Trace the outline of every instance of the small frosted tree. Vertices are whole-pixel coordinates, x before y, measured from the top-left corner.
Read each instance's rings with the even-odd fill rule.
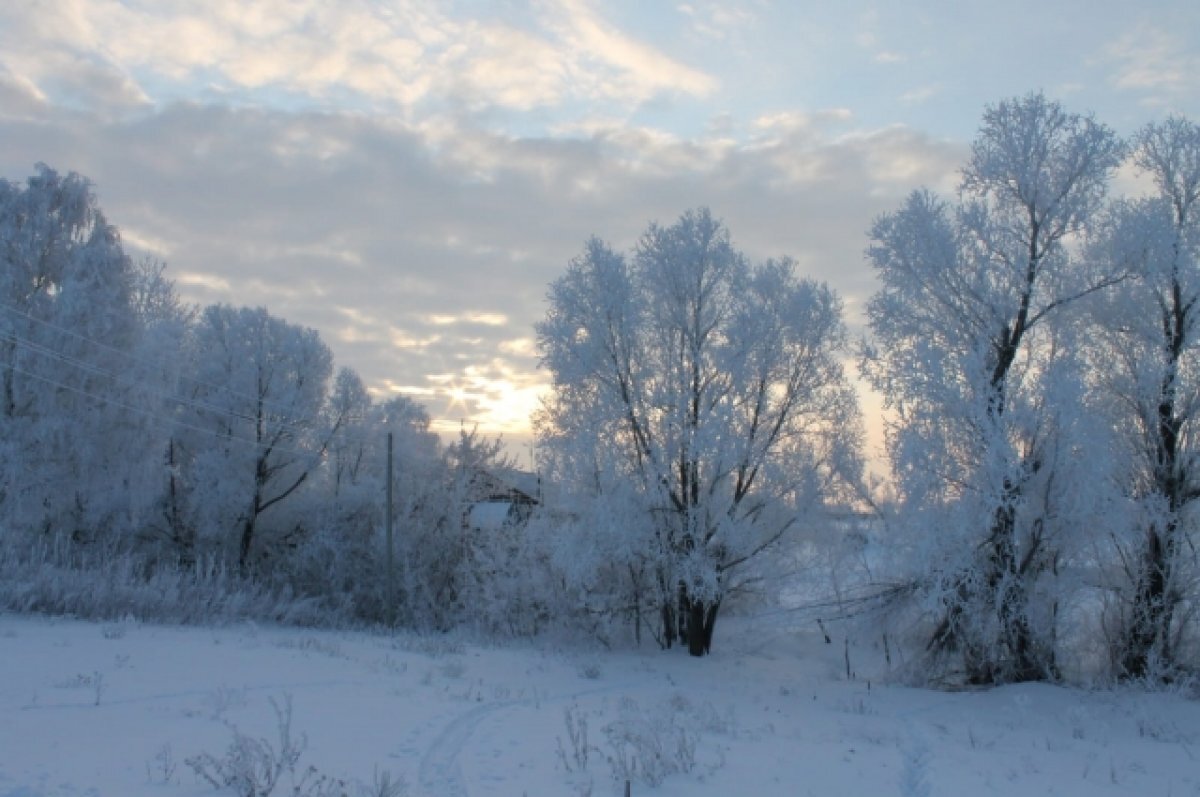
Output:
[[[342,419],[329,420],[324,413],[332,366],[332,354],[314,330],[296,326],[268,314],[266,310],[214,305],[203,310],[187,340],[188,373],[180,377],[176,416],[180,422],[170,445],[170,456],[188,494],[186,500],[187,524],[211,537],[232,542],[238,564],[244,568],[250,563],[265,512],[279,513],[319,467],[330,438]]]
[[[557,473],[585,495],[622,501],[623,517],[633,502],[639,522],[615,528],[607,523],[592,526],[593,532],[620,535],[633,544],[607,543],[605,549],[626,551],[630,575],[653,583],[660,639],[667,647],[680,640],[694,656],[708,652],[721,603],[755,561],[776,551],[796,534],[799,510],[825,500],[843,479],[857,479],[858,409],[839,362],[846,339],[839,300],[828,287],[797,277],[792,261],[771,261],[752,267],[732,245],[728,230],[704,209],[686,212],[673,226],[650,225],[629,260],[595,238],[550,288],[548,316],[536,327],[543,365],[552,373],[554,390],[539,421],[542,446]]]
[[[1109,128],[1035,94],[990,106],[961,179],[961,201],[955,206],[924,190],[913,193],[899,210],[881,217],[871,229],[868,256],[882,284],[867,308],[874,340],[864,350],[863,372],[895,412],[888,436],[892,463],[909,519],[934,537],[926,547],[924,584],[937,596],[938,618],[928,644],[933,652],[958,655],[967,682],[986,683],[1040,679],[1054,675],[1053,608],[1039,609],[1032,599],[1056,565],[1058,513],[1048,509],[1056,470],[1072,450],[1061,433],[1073,426],[1062,389],[1072,381],[1057,318],[1076,299],[1118,282],[1119,274],[1094,272],[1078,259],[1070,243],[1085,231],[1103,204],[1109,174],[1121,161],[1124,147]]]
[[[394,621],[414,625],[430,625],[430,610],[438,605],[426,595],[423,585],[434,569],[453,570],[453,564],[445,561],[443,538],[434,516],[445,511],[442,499],[447,472],[441,447],[424,409],[403,395],[375,403],[357,373],[345,367],[337,373],[325,410],[325,428],[332,430],[320,473],[311,486],[315,504],[308,515],[312,531],[301,543],[289,563],[303,591],[349,602],[356,616],[375,621]],[[387,435],[393,438],[394,527],[392,569],[387,571],[386,526]]]

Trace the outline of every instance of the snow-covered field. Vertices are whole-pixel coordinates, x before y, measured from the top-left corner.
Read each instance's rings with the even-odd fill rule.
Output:
[[[846,679],[842,640],[826,646],[817,634],[772,635],[750,624],[727,623],[711,657],[699,661],[673,651],[611,652],[521,646],[483,647],[446,637],[391,636],[243,626],[212,629],[93,623],[0,615],[0,797],[79,795],[184,797],[219,793],[186,762],[206,753],[210,776],[230,767],[235,729],[249,739],[242,751],[280,752],[280,720],[291,709],[290,731],[299,760],[284,772],[273,794],[293,795],[293,777],[306,795],[344,780],[340,795],[379,794],[385,773],[405,781],[407,795],[620,795],[628,772],[634,795],[1183,795],[1200,794],[1200,703],[1177,695],[1025,685],[980,692],[940,693]],[[872,651],[851,648],[851,658],[866,661]]]

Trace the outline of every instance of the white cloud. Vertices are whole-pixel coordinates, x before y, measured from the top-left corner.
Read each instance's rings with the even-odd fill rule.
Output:
[[[41,115],[48,109],[46,96],[29,77],[13,74],[0,64],[0,117],[30,119]]]
[[[901,103],[908,104],[918,104],[923,103],[936,96],[940,93],[941,87],[937,85],[927,85],[913,89],[902,94],[899,99]]]
[[[185,289],[192,288],[198,288],[208,292],[221,293],[229,293],[232,287],[230,281],[222,277],[209,273],[201,273],[186,271],[172,271],[170,277],[180,286]]]
[[[613,25],[603,6],[581,0],[551,0],[526,6],[522,18],[452,18],[447,6],[411,0],[286,1],[48,0],[0,6],[0,174],[20,178],[39,160],[92,177],[106,213],[131,246],[164,257],[186,300],[256,305],[322,332],[341,363],[358,369],[376,396],[402,392],[420,398],[445,429],[465,418],[490,431],[519,435],[543,388],[531,326],[544,314],[545,289],[593,233],[627,249],[652,220],[669,223],[688,207],[709,205],[752,258],[793,254],[814,277],[829,280],[857,309],[873,284],[861,255],[866,226],[920,182],[936,185],[961,162],[961,149],[900,126],[865,131],[850,109],[776,111],[734,102],[709,61],[692,64]],[[711,40],[760,27],[759,5],[734,9],[712,2],[693,2],[690,28],[676,33],[693,46],[700,24],[714,26]],[[680,99],[706,102],[694,130],[660,123]]]
[[[465,320],[469,323],[487,326],[503,326],[507,324],[509,320],[507,316],[501,313],[487,312],[478,312],[465,315]]]
[[[1200,56],[1195,52],[1194,44],[1189,46],[1181,36],[1154,26],[1143,24],[1109,45],[1105,51],[1114,68],[1112,79],[1115,88],[1147,92],[1173,94],[1188,93],[1194,98],[1200,91]]]
[[[703,40],[721,42],[725,43],[740,36],[759,22],[761,9],[745,3],[735,4],[710,0],[702,0],[692,3],[679,3],[675,9],[688,20],[692,34]]]
[[[164,238],[142,232],[128,225],[123,225],[120,230],[122,243],[127,250],[132,249],[160,259],[169,258],[172,253],[172,246],[170,241]]]
[[[689,207],[705,204],[728,223],[739,246],[754,258],[791,254],[814,276],[828,280],[849,298],[866,296],[872,281],[861,255],[864,232],[875,215],[896,205],[909,189],[954,171],[964,152],[904,127],[850,135],[853,119],[848,112],[782,113],[761,119],[751,140],[688,138],[651,129],[611,130],[567,140],[519,138],[448,126],[436,137],[392,121],[347,114],[290,113],[174,105],[131,121],[55,111],[36,124],[0,119],[0,173],[19,178],[38,160],[85,173],[95,181],[106,215],[141,245],[169,252],[168,271],[190,301],[265,305],[275,314],[322,331],[341,363],[358,369],[376,392],[402,385],[435,388],[429,411],[438,418],[485,419],[499,429],[532,405],[540,384],[530,330],[544,312],[544,292],[592,233],[620,248],[630,247],[652,219],[668,223]],[[430,374],[454,374],[465,393],[453,414],[446,414],[446,394]],[[475,152],[486,152],[489,180],[478,180]],[[570,190],[587,182],[592,191]]]
[[[671,59],[653,47],[624,34],[604,20],[586,0],[557,0],[555,7],[560,13],[552,16],[548,21],[555,29],[568,51],[577,55],[571,60],[572,81],[587,87],[592,96],[637,103],[645,102],[660,94],[682,94],[703,97],[710,95],[717,87],[717,80],[712,76]],[[596,69],[594,65],[603,65],[608,69]]]
[[[415,0],[312,2],[269,0],[248,4],[226,0],[198,5],[186,0],[48,0],[40,3],[7,4],[0,12],[0,67],[54,97],[85,97],[90,108],[131,106],[194,95],[200,86],[250,103],[271,98],[270,92],[285,92],[321,108],[349,93],[370,107],[413,114],[421,104],[482,111],[494,107],[519,112],[576,101],[605,102],[627,107],[670,95],[708,96],[717,84],[712,76],[680,63],[613,27],[582,0],[560,0],[521,28],[499,20],[451,17],[448,9]]]
[[[762,115],[753,120],[753,127],[769,136],[778,133],[793,133],[801,131],[807,131],[815,133],[820,130],[851,121],[854,115],[848,108],[834,108],[813,112],[791,110]]]

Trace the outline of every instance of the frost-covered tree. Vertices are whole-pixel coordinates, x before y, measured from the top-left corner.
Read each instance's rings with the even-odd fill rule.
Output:
[[[720,605],[757,560],[777,551],[798,532],[799,511],[827,498],[840,479],[856,477],[859,427],[856,401],[838,361],[846,339],[839,300],[828,287],[798,277],[792,261],[772,261],[752,266],[732,244],[728,230],[706,210],[688,211],[673,226],[650,225],[629,259],[595,238],[550,287],[548,316],[536,326],[542,361],[553,377],[553,392],[539,421],[542,448],[557,477],[577,485],[586,496],[621,502],[622,517],[637,517],[636,524],[595,524],[592,533],[620,537],[602,544],[629,557],[622,566],[650,592],[661,641],[668,646],[679,640],[696,656],[708,652]]]
[[[288,564],[302,593],[351,602],[354,615],[375,621],[394,620],[412,626],[448,624],[429,620],[431,611],[444,608],[428,595],[428,583],[440,580],[442,571],[454,571],[455,564],[446,558],[447,536],[438,527],[448,473],[441,444],[430,428],[430,418],[422,407],[403,396],[375,403],[356,372],[344,367],[336,375],[326,411],[326,427],[336,430],[330,438],[310,517],[312,528]],[[393,439],[394,540],[392,572],[388,572],[385,534],[387,439],[390,433]]]
[[[5,532],[26,529],[90,539],[105,529],[125,530],[134,525],[142,507],[139,485],[146,481],[145,464],[154,458],[146,454],[156,441],[147,428],[147,413],[129,410],[146,407],[142,373],[130,364],[145,330],[135,308],[135,271],[121,247],[118,233],[102,215],[88,181],[77,174],[62,175],[40,164],[35,175],[22,184],[0,179],[0,515]]]
[[[1151,198],[1117,203],[1091,250],[1092,257],[1132,271],[1135,275],[1095,304],[1095,377],[1111,427],[1122,432],[1121,462],[1127,464],[1123,488],[1137,504],[1135,528],[1120,537],[1119,556],[1126,579],[1119,626],[1115,632],[1115,662],[1120,673],[1133,678],[1170,672],[1178,666],[1176,646],[1186,622],[1180,607],[1196,610],[1198,582],[1195,530],[1200,502],[1200,316],[1200,126],[1178,116],[1147,126],[1134,139],[1133,163],[1152,178],[1159,192]]]
[[[276,516],[319,467],[330,438],[343,419],[326,417],[324,410],[332,369],[332,354],[314,330],[294,325],[268,314],[266,310],[214,305],[203,310],[187,341],[187,373],[181,376],[177,426],[169,455],[185,486],[189,504],[183,511],[191,527],[225,541],[217,545],[225,549],[232,540],[237,562],[244,568],[251,560],[263,516],[271,510]],[[298,533],[303,523],[297,517],[275,525],[280,536]]]
[[[1059,468],[1074,455],[1063,431],[1072,428],[1070,386],[1076,382],[1054,319],[1075,299],[1118,281],[1118,274],[1097,272],[1079,260],[1073,244],[1101,210],[1110,174],[1123,158],[1123,144],[1108,127],[1035,94],[989,106],[962,177],[960,201],[954,205],[924,190],[913,193],[898,211],[882,216],[871,229],[868,256],[882,285],[867,308],[874,341],[865,348],[862,371],[895,411],[889,432],[890,457],[909,519],[930,538],[924,548],[925,584],[937,598],[935,627],[928,644],[932,651],[957,654],[967,682],[986,683],[1040,679],[1054,675],[1054,604],[1034,601],[1057,562],[1061,514],[1052,505],[1067,498]]]

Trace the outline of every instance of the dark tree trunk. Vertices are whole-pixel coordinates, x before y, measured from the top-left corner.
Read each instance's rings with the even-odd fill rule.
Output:
[[[677,633],[675,613],[673,603],[674,597],[673,592],[668,585],[665,573],[660,570],[657,575],[660,593],[661,607],[660,612],[662,624],[660,644],[664,649],[670,649],[675,642]]]
[[[681,645],[690,645],[691,601],[688,595],[686,586],[682,582],[678,585],[677,604],[675,615],[677,627],[677,635]]]
[[[976,582],[969,573],[962,574],[946,603],[945,611],[927,646],[931,650],[957,650],[962,654],[966,678],[969,683],[981,684],[1043,680],[1049,673],[1040,661],[1028,622],[1028,598],[1026,584],[1029,568],[1036,568],[1036,543],[1031,543],[1031,550],[1019,559],[1017,549],[1016,509],[1022,494],[1022,481],[1006,479],[1001,500],[993,513],[990,531],[981,551],[983,578]],[[1041,257],[1037,245],[1037,227],[1034,223],[1023,290],[1018,311],[1012,324],[1004,326],[993,343],[996,358],[991,375],[987,409],[988,418],[999,431],[1007,406],[1007,378],[1028,329],[1030,306]],[[964,623],[973,609],[986,611],[986,607],[995,607],[997,624],[996,638],[964,638]],[[1038,465],[1034,461],[1029,469],[1036,472]]]
[[[692,601],[688,613],[688,646],[689,654],[697,657],[705,655],[708,651],[705,642],[704,626],[705,614],[705,607],[702,601]]]
[[[247,568],[256,528],[256,521],[262,509],[262,486],[265,480],[265,469],[264,460],[259,458],[256,468],[256,476],[254,494],[242,530],[239,548],[239,567],[244,573]]]
[[[167,505],[165,513],[172,540],[175,544],[180,567],[191,568],[195,563],[195,531],[183,518],[177,472],[177,463],[175,453],[175,439],[169,440],[167,457],[168,481]]]
[[[13,372],[11,368],[5,368],[4,372],[3,387],[3,412],[5,418],[12,418],[15,413],[15,400],[13,384]]]
[[[241,535],[239,549],[239,567],[244,573],[247,567],[255,529],[256,514],[252,513],[244,522]]]
[[[1013,504],[1018,494],[1017,489],[1010,486],[1005,489],[1009,501],[997,512],[991,546],[986,598],[995,600],[999,624],[1000,646],[1007,659],[995,672],[1003,682],[1019,682],[1043,680],[1047,674],[1038,661],[1028,621],[1028,598],[1024,570],[1017,558],[1015,511]]]
[[[946,603],[943,615],[926,648],[935,651],[956,651],[961,653],[966,681],[974,686],[1044,680],[1055,673],[1055,664],[1036,642],[1029,624],[1027,582],[1038,569],[1037,548],[1041,539],[1035,535],[1023,557],[1017,554],[1016,505],[1021,489],[1010,482],[1005,487],[1005,499],[993,516],[991,531],[981,553],[985,558],[981,565],[983,578],[975,582],[968,573],[961,576]],[[990,611],[995,610],[996,630],[994,638],[982,637],[963,626],[971,621],[971,612]]]
[[[665,649],[669,649],[674,645],[676,632],[675,625],[675,613],[671,604],[669,601],[664,601],[661,612],[662,616],[662,645]]]
[[[709,602],[688,599],[685,617],[686,621],[686,642],[690,655],[699,657],[710,654],[713,632],[720,605],[720,600]]]
[[[1188,501],[1186,487],[1190,480],[1186,457],[1180,457],[1179,448],[1184,419],[1179,415],[1176,401],[1178,368],[1186,346],[1192,303],[1185,300],[1177,272],[1173,277],[1168,305],[1163,308],[1162,324],[1164,336],[1168,344],[1168,360],[1160,388],[1157,416],[1156,459],[1154,473],[1154,486],[1158,494],[1166,500],[1168,516],[1164,525],[1150,528],[1146,534],[1145,546],[1140,552],[1130,616],[1121,642],[1120,665],[1125,677],[1141,678],[1150,674],[1152,660],[1157,659],[1158,666],[1168,669],[1173,665],[1170,632],[1176,600],[1171,594],[1172,570],[1178,543],[1178,519]]]
[[[1171,665],[1170,632],[1173,606],[1168,594],[1168,581],[1169,565],[1162,536],[1157,529],[1153,528],[1148,531],[1146,546],[1137,579],[1130,618],[1122,647],[1121,669],[1124,675],[1131,678],[1143,678],[1150,674],[1152,659],[1157,659],[1159,665],[1165,667]],[[1174,531],[1172,522],[1168,528],[1168,534]]]

